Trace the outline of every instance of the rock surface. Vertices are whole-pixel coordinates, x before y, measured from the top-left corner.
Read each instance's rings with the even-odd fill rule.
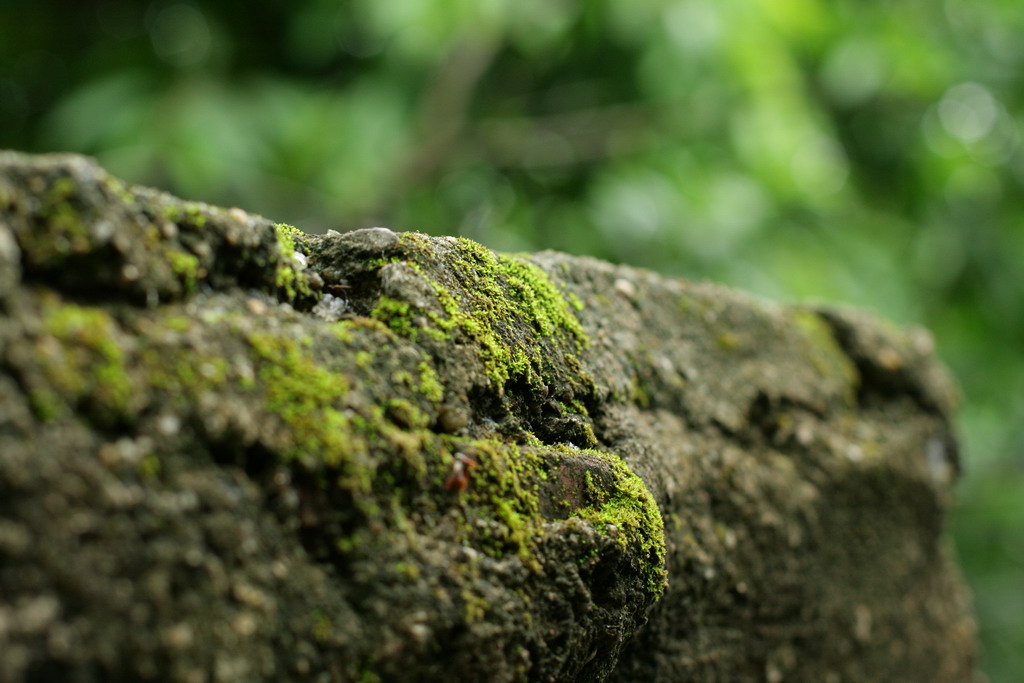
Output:
[[[0,681],[546,681],[970,681],[974,675],[974,635],[967,597],[943,541],[944,518],[959,467],[949,419],[956,397],[925,332],[896,330],[859,312],[775,306],[726,289],[560,254],[497,255],[467,240],[372,229],[312,236],[237,209],[225,210],[122,184],[86,158],[1,153],[0,166]]]

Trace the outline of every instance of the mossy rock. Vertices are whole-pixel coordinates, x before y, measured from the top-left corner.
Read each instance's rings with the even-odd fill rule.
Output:
[[[464,239],[373,229],[313,236],[238,209],[221,209],[122,184],[85,158],[2,153],[0,168],[0,680],[350,681],[397,680],[970,680],[973,635],[963,590],[939,539],[958,463],[948,423],[955,393],[920,332],[903,333],[854,313],[779,307],[721,288],[558,254],[500,255]]]

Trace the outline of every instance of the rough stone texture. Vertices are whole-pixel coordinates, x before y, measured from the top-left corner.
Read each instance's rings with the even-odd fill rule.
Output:
[[[374,229],[312,237],[237,209],[224,210],[121,184],[85,158],[2,153],[0,162],[0,681],[566,680],[679,681],[970,681],[974,675],[974,635],[965,591],[948,557],[941,532],[959,462],[948,422],[955,396],[924,331],[899,331],[858,312],[775,306],[723,288],[554,253],[502,257],[466,240]]]

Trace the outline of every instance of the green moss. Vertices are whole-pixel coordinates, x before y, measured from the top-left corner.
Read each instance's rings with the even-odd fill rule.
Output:
[[[348,437],[351,427],[348,419],[338,408],[349,389],[347,377],[327,370],[312,359],[309,353],[303,350],[301,342],[270,334],[250,333],[247,338],[256,358],[260,361],[258,376],[262,380],[266,407],[270,413],[279,417],[289,429],[285,442],[281,444],[281,453],[285,458],[313,460],[332,465],[343,465],[354,444]]]
[[[203,228],[206,224],[207,218],[201,207],[190,203],[186,205],[185,212],[188,219],[191,224],[199,228]]]
[[[470,482],[466,490],[458,494],[479,518],[495,520],[500,523],[481,527],[466,525],[461,531],[462,536],[456,540],[469,544],[492,557],[499,558],[511,554],[518,556],[526,565],[538,572],[542,569],[534,554],[535,543],[544,535],[543,518],[540,514],[537,487],[547,466],[543,453],[534,449],[521,449],[515,445],[486,440],[465,441],[453,438],[449,442],[452,455],[445,457],[449,464],[439,474],[435,486],[444,489],[444,481],[456,462],[455,453],[469,453],[479,465],[470,473]]]
[[[430,418],[426,415],[410,401],[400,398],[392,398],[385,402],[386,413],[391,417],[392,421],[404,427],[415,429],[425,429],[430,423]]]
[[[295,248],[295,238],[304,236],[306,233],[297,227],[283,223],[277,223],[275,227],[278,239],[282,246],[288,250],[287,253],[293,253]]]
[[[384,296],[378,300],[377,304],[371,312],[370,316],[388,326],[394,332],[404,337],[416,340],[418,336],[419,330],[413,323],[412,319],[413,309],[408,303],[403,302]]]
[[[740,338],[733,332],[728,330],[722,332],[716,337],[715,342],[718,347],[724,350],[729,351],[738,349],[741,345]]]
[[[168,316],[163,319],[163,326],[170,330],[181,332],[187,331],[193,325],[193,320],[185,316]]]
[[[195,202],[181,202],[183,203],[166,204],[163,209],[164,216],[173,223],[180,224],[186,224],[201,229],[205,227],[208,221],[207,210],[203,205]]]
[[[444,387],[440,382],[435,371],[426,360],[420,362],[418,366],[419,380],[419,390],[429,401],[438,402],[442,400],[444,395]]]
[[[419,577],[421,572],[419,566],[413,563],[401,561],[395,564],[395,570],[396,574],[403,576],[411,581],[416,581]]]
[[[112,176],[108,176],[102,181],[107,189],[125,204],[132,204],[136,201],[136,197],[124,183],[118,179]]]
[[[19,234],[19,244],[28,262],[46,267],[56,267],[61,265],[70,254],[89,252],[92,243],[87,226],[74,202],[78,191],[76,183],[72,177],[66,176],[56,179],[47,191],[41,196],[37,214],[40,220],[32,229]]]
[[[138,468],[139,476],[145,479],[152,479],[158,477],[161,467],[160,459],[153,453],[148,453],[142,457],[138,464]]]
[[[371,314],[402,336],[415,340],[425,336],[439,340],[448,339],[454,331],[471,339],[479,350],[489,377],[499,388],[513,378],[523,379],[535,387],[544,383],[544,369],[548,364],[539,341],[547,339],[578,352],[587,345],[587,338],[568,301],[539,268],[518,257],[498,255],[470,240],[458,239],[445,254],[446,265],[459,279],[450,283],[458,288],[457,296],[449,285],[433,280],[421,263],[431,263],[434,256],[426,237],[412,232],[401,236],[401,244],[411,258],[406,264],[430,284],[444,313],[418,309],[405,302],[386,297],[380,299]]]
[[[472,473],[469,486],[462,494],[465,504],[473,509],[477,518],[492,518],[500,524],[465,527],[465,541],[496,559],[513,553],[536,572],[541,570],[535,555],[536,545],[545,533],[545,521],[539,510],[538,485],[547,478],[547,470],[562,454],[577,457],[581,452],[598,457],[608,465],[613,480],[600,486],[589,480],[586,505],[579,509],[566,511],[573,516],[587,520],[598,530],[613,535],[616,542],[632,560],[636,572],[645,580],[649,591],[656,597],[660,596],[666,584],[666,555],[664,530],[659,508],[644,483],[616,456],[598,451],[583,451],[560,447],[553,449],[521,449],[515,445],[484,441],[463,442],[452,438],[453,452],[469,452],[479,464]]]
[[[227,358],[212,352],[198,353],[192,345],[173,344],[168,347],[151,342],[143,345],[137,352],[134,361],[141,369],[147,386],[165,392],[173,402],[183,409],[189,408],[205,393],[218,391],[232,382],[244,390],[252,388],[252,377],[232,372],[232,365]],[[179,332],[187,331],[199,323],[187,317],[173,314],[159,319],[157,324],[160,329],[169,329]],[[138,331],[142,340],[146,341],[150,330],[148,324]],[[224,317],[207,323],[213,325],[224,323]]]
[[[344,555],[348,555],[359,552],[363,549],[363,541],[362,536],[357,535],[341,537],[335,540],[335,548]]]
[[[632,379],[631,388],[631,398],[636,405],[645,409],[650,407],[651,403],[651,397],[649,392],[644,384],[638,376],[634,375]]]
[[[186,293],[191,293],[195,291],[196,285],[199,279],[200,271],[199,259],[195,255],[181,251],[168,249],[166,255],[169,263],[174,273],[179,276],[182,282]]]
[[[618,456],[588,449],[586,452],[597,456],[610,466],[614,481],[612,486],[605,488],[596,486],[589,472],[585,476],[590,505],[574,511],[574,515],[590,521],[599,530],[613,534],[616,542],[634,558],[634,568],[640,576],[646,577],[648,590],[658,598],[662,594],[667,583],[666,552],[663,521],[658,507],[646,485]]]
[[[47,387],[34,387],[29,389],[29,400],[32,409],[41,422],[45,423],[53,421],[60,417],[64,414],[66,407],[64,403],[56,392]]]
[[[585,416],[589,416],[588,410],[581,400],[575,399],[567,403],[559,400],[557,403],[563,412]]]
[[[275,272],[275,282],[279,295],[289,302],[305,299],[317,300],[320,296],[310,288],[308,279],[298,264],[296,252],[296,238],[305,234],[299,229],[287,224],[280,223],[275,225],[275,230],[280,256],[278,260]]]
[[[362,331],[373,331],[388,335],[392,334],[391,330],[384,324],[380,321],[369,317],[361,317],[350,320],[345,320],[332,324],[330,328],[336,337],[340,340],[346,343],[351,343],[355,338],[355,334]]]
[[[486,615],[490,608],[489,604],[483,597],[473,593],[468,590],[463,590],[460,597],[462,598],[464,606],[464,618],[467,624],[471,624],[482,620]]]
[[[318,610],[313,613],[313,619],[312,634],[314,639],[320,642],[329,642],[333,634],[333,625],[329,617]]]
[[[381,681],[380,677],[374,672],[369,670],[365,670],[360,673],[358,679],[358,683],[380,683]]]
[[[63,302],[55,297],[45,297],[42,302],[41,316],[44,328],[50,337],[41,339],[37,347],[36,360],[47,382],[30,389],[32,401],[40,418],[46,420],[53,419],[63,413],[62,405],[83,406],[88,414],[102,424],[110,424],[130,417],[129,405],[132,397],[132,383],[126,370],[124,354],[116,339],[118,325],[106,311]]]

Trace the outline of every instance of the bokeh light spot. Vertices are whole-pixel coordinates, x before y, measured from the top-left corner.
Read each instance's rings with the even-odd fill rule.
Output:
[[[202,63],[209,55],[212,45],[212,39],[210,29],[204,14],[197,8],[189,4],[179,3],[160,9],[154,19],[150,28],[150,37],[154,51],[158,58],[176,67],[186,67]]]

